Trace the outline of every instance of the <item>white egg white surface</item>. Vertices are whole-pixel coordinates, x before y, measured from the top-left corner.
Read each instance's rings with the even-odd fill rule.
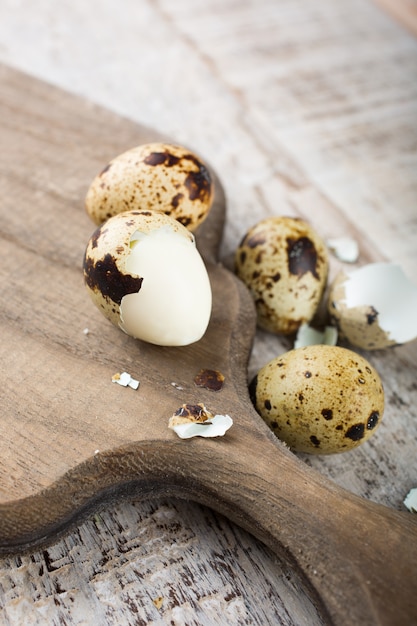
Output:
[[[168,227],[162,227],[148,234],[135,242],[126,261],[126,272],[143,277],[141,289],[136,293],[128,294],[122,299],[120,307],[120,327],[130,335],[148,342],[168,346],[188,345],[199,340],[205,332],[209,322],[212,303],[211,287],[204,263],[194,243],[188,240]]]

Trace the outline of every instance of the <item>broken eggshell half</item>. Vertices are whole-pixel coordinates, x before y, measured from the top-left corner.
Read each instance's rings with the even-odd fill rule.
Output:
[[[84,260],[84,276],[86,287],[94,303],[109,320],[129,335],[153,344],[168,346],[182,346],[196,342],[205,334],[210,318],[212,306],[211,286],[205,265],[196,247],[194,235],[173,218],[155,211],[127,211],[111,218],[94,232],[87,245]]]
[[[331,317],[338,327],[340,336],[348,340],[352,345],[369,350],[381,349],[411,341],[417,337],[417,288],[407,277],[400,266],[382,262],[369,264],[354,270],[342,270],[336,277],[329,292],[328,309]]]

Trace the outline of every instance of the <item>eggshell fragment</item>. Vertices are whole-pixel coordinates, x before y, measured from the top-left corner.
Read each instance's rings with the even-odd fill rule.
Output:
[[[191,438],[196,436],[207,437],[214,437],[223,436],[233,423],[232,418],[228,415],[215,415],[205,407],[201,402],[195,405],[189,404],[183,404],[174,414],[169,420],[168,427],[173,430],[180,438],[185,439]]]
[[[112,376],[112,382],[116,383],[124,387],[128,386],[135,390],[137,390],[139,386],[139,381],[135,379],[127,372],[122,372],[121,374],[117,373]]]
[[[198,436],[207,438],[224,436],[233,424],[232,418],[228,415],[221,415],[219,414],[206,421],[202,422],[186,422],[179,424],[170,423],[169,426],[180,438],[187,439]]]
[[[249,288],[253,296],[257,312],[258,326],[275,333],[290,334],[296,331],[302,323],[312,319],[320,302],[326,284],[328,269],[327,250],[325,244],[310,226],[302,220],[285,217],[271,217],[260,222],[248,231],[235,252],[235,269],[237,274]]]
[[[175,346],[186,345],[199,340],[205,333],[210,319],[212,302],[210,281],[203,261],[195,245],[194,237],[187,229],[174,219],[161,213],[149,211],[130,211],[112,217],[93,234],[87,246],[84,261],[84,276],[87,289],[94,303],[110,321],[132,336],[157,345]]]
[[[388,263],[373,263],[351,271],[343,270],[336,277],[329,292],[328,309],[331,317],[338,327],[340,335],[346,339],[353,345],[369,350],[374,350],[405,343],[414,340],[417,336],[417,288],[407,277],[400,266]]]
[[[344,262],[350,263],[354,263],[358,260],[359,254],[359,247],[357,241],[351,238],[347,237],[342,237],[338,238],[333,238],[326,241],[328,247],[338,259]]]
[[[87,213],[96,224],[100,225],[111,217],[127,210],[148,209],[162,212],[176,219],[193,232],[204,220],[207,216],[213,200],[213,183],[209,170],[201,159],[184,147],[163,143],[150,143],[133,148],[113,159],[92,182],[88,191],[85,202]]]
[[[303,323],[298,330],[295,342],[294,343],[294,348],[304,347],[304,346],[320,344],[331,345],[336,345],[338,336],[337,329],[332,326],[326,326],[323,331],[314,328],[305,323]]]
[[[211,411],[207,409],[203,403],[196,404],[183,404],[172,416],[169,421],[169,427],[185,424],[194,423],[202,423],[206,422],[214,417],[214,415]]]
[[[409,492],[403,502],[406,507],[409,511],[413,513],[417,513],[417,488],[412,488]]]
[[[314,345],[292,350],[273,360],[261,369],[250,385],[251,398],[257,411],[278,437],[296,451],[318,454],[330,454],[351,450],[367,440],[380,424],[384,409],[384,394],[381,381],[377,373],[367,360],[352,351],[336,346]]]

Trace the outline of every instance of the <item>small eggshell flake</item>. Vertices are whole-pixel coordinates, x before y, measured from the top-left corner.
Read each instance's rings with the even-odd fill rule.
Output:
[[[214,414],[205,407],[203,403],[196,404],[183,404],[172,416],[169,421],[169,426],[170,428],[174,426],[186,423],[199,423],[206,422],[214,417]]]
[[[87,193],[85,204],[87,212],[96,224],[100,225],[111,217],[127,210],[148,209],[162,212],[174,218],[192,231],[196,229],[208,215],[213,199],[213,184],[209,170],[201,159],[184,147],[163,143],[151,143],[135,147],[114,158],[93,181]]]
[[[300,326],[300,327],[297,333],[296,339],[294,343],[294,348],[304,347],[304,346],[320,344],[331,345],[336,345],[338,336],[337,329],[332,326],[326,326],[323,331],[318,330],[305,323]]]
[[[412,341],[417,337],[417,288],[407,277],[400,266],[388,263],[373,263],[351,271],[344,270],[338,274],[330,290],[328,303],[329,313],[338,326],[340,334],[353,345],[370,350],[383,348]]]
[[[117,373],[112,376],[112,382],[116,383],[122,386],[126,387],[128,386],[136,390],[138,389],[139,385],[139,381],[133,378],[132,378],[130,374],[126,372],[124,372],[121,374]]]
[[[325,244],[310,226],[301,220],[287,217],[272,217],[262,221],[249,230],[235,252],[235,267],[236,273],[251,291],[257,311],[258,325],[264,329],[275,333],[290,334],[295,332],[303,322],[309,322],[313,317],[318,307],[327,281],[328,267],[327,250]]]
[[[213,418],[204,422],[192,422],[175,425],[170,427],[181,439],[188,439],[194,437],[218,437],[223,436],[230,428],[233,424],[232,418],[228,415],[215,415]]]
[[[331,454],[350,450],[364,442],[375,432],[381,421],[384,409],[384,394],[381,381],[377,373],[367,360],[354,352],[338,346],[313,345],[292,350],[273,360],[261,369],[250,385],[251,398],[257,411],[277,436],[295,451],[317,454]]]
[[[412,488],[409,492],[404,500],[404,504],[409,511],[413,513],[417,513],[417,488]]]
[[[329,248],[338,259],[344,262],[350,263],[354,263],[358,260],[359,254],[359,247],[357,241],[348,237],[341,237],[339,238],[328,239],[326,242]]]
[[[174,346],[186,345],[198,341],[205,333],[211,316],[212,296],[209,278],[203,261],[195,245],[194,236],[177,221],[161,213],[150,211],[129,211],[111,218],[94,233],[87,246],[84,261],[84,276],[87,289],[93,301],[110,321],[132,336],[157,345]]]

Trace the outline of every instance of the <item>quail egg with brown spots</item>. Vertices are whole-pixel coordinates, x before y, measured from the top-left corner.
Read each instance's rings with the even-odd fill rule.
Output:
[[[320,303],[327,279],[328,269],[327,249],[323,241],[307,223],[298,219],[287,217],[270,217],[258,223],[247,232],[237,249],[235,255],[235,270],[237,275],[247,286],[251,292],[256,306],[258,324],[261,328],[275,333],[288,335],[296,332],[300,325],[312,319]]]
[[[367,440],[376,430],[382,419],[384,408],[384,391],[379,375],[366,359],[346,348],[324,345],[313,345],[292,350],[273,360],[261,369],[250,385],[251,398],[256,409],[277,436],[295,451],[317,454],[331,454],[351,450]]]
[[[118,213],[128,210],[151,210],[160,211],[176,219],[193,232],[208,215],[213,199],[213,183],[209,170],[200,158],[184,147],[163,143],[149,143],[131,149],[116,157],[98,174],[89,187],[85,202],[87,213],[98,226]]]
[[[96,230],[88,242],[84,259],[84,278],[87,289],[94,303],[111,322],[133,337],[155,344],[167,346],[181,346],[196,342],[205,334],[211,316],[212,298],[210,282],[205,265],[196,247],[194,235],[176,220],[162,213],[150,211],[129,211],[114,216]]]

